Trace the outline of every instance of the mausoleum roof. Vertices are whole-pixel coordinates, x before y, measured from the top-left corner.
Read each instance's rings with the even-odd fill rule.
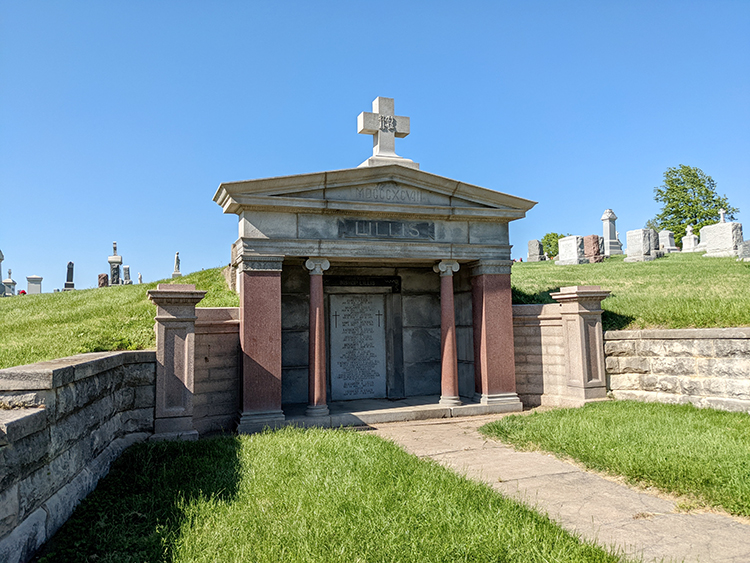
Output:
[[[506,222],[522,218],[537,202],[397,164],[393,164],[234,182],[221,183],[213,199],[227,213],[239,214],[245,211],[270,211],[294,213],[345,213],[360,212],[372,214],[431,216],[444,219],[483,220]]]

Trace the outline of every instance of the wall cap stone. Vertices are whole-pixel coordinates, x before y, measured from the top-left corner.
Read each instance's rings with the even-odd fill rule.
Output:
[[[718,328],[696,329],[654,329],[632,330],[608,331],[604,333],[604,340],[661,340],[694,339],[750,339],[750,327],[740,327],[738,328]]]

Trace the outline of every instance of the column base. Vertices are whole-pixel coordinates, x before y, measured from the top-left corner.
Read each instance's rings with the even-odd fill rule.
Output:
[[[458,396],[453,397],[447,396],[441,396],[439,402],[440,405],[445,406],[459,406],[463,404]]]
[[[522,403],[521,402],[516,392],[507,392],[505,393],[497,393],[493,394],[479,393],[475,393],[473,398],[475,402],[485,405]]]
[[[306,412],[306,416],[311,417],[321,417],[330,415],[328,406],[325,404],[321,405],[308,405]]]
[[[280,410],[276,411],[261,411],[263,412],[252,411],[242,412],[237,431],[240,434],[247,434],[260,432],[266,428],[274,429],[283,425],[285,418],[283,411]]]

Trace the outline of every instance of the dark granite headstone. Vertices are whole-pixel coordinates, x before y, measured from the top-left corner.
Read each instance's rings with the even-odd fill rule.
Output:
[[[111,271],[110,274],[110,285],[118,285],[121,283],[120,278],[120,265],[116,263],[111,263],[110,266]]]
[[[74,275],[74,263],[70,261],[67,265],[67,276],[66,281],[64,285],[64,290],[74,290],[74,280],[73,282]]]

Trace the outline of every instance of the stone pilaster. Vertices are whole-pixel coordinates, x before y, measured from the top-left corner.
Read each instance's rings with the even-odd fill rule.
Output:
[[[564,346],[566,350],[568,403],[572,405],[581,405],[593,400],[606,398],[606,379],[605,372],[601,301],[609,296],[610,292],[597,286],[573,286],[561,288],[559,292],[551,294],[551,297],[561,304]]]
[[[310,278],[309,327],[309,377],[308,386],[309,402],[306,412],[307,417],[327,416],[329,412],[326,399],[326,353],[324,307],[323,272],[330,268],[330,262],[324,258],[310,258],[305,263],[305,267],[309,270]]]
[[[462,405],[459,396],[458,381],[457,347],[456,340],[453,273],[459,270],[459,262],[452,260],[443,260],[434,266],[434,271],[440,274],[441,302],[441,390],[440,405],[455,406]]]
[[[263,256],[243,255],[239,261],[240,301],[240,340],[242,351],[242,410],[238,433],[258,432],[267,426],[275,427],[285,419],[281,406],[281,275],[283,256]]]
[[[154,429],[153,439],[171,439],[194,440],[198,439],[198,433],[193,426],[194,361],[195,305],[202,300],[207,292],[195,290],[195,285],[185,284],[159,284],[156,290],[148,290],[149,299],[157,305],[156,326],[157,363],[156,368],[156,395]]]

